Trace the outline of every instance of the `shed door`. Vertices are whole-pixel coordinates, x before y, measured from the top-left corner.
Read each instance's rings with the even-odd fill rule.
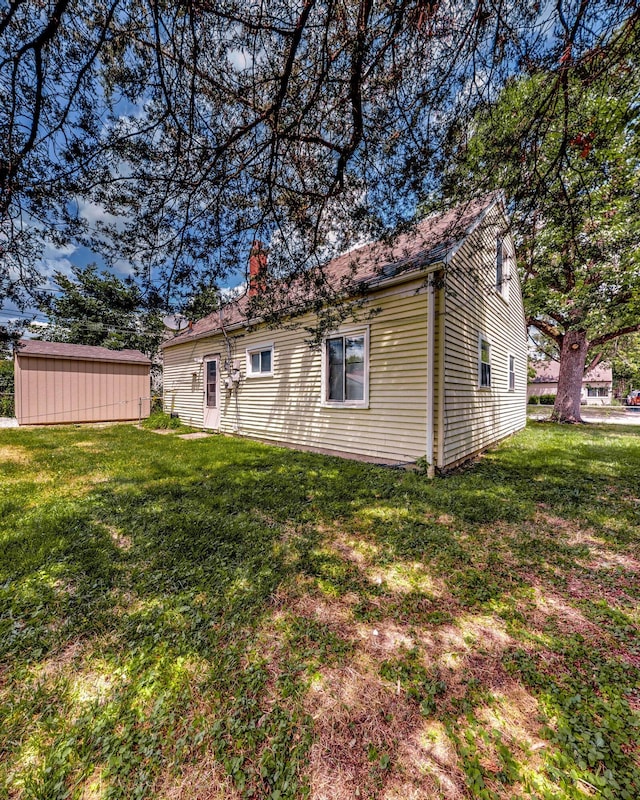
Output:
[[[206,357],[204,363],[204,420],[203,427],[209,429],[218,429],[220,421],[220,397],[219,384],[220,376],[218,355],[210,357]]]

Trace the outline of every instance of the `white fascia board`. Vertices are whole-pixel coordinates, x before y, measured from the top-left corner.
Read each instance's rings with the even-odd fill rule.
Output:
[[[499,203],[504,213],[506,202],[504,192],[500,190],[493,199],[468,227],[461,238],[452,246],[446,255],[444,260],[446,265],[448,265],[469,237],[480,226],[491,210],[493,210]]]

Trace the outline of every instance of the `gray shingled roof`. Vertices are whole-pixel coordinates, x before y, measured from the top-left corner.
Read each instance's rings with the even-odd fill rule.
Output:
[[[151,364],[150,359],[138,350],[113,350],[103,347],[20,339],[17,345],[16,352],[20,356],[59,358],[78,360],[103,361],[127,363]]]
[[[328,283],[338,289],[344,280],[351,280],[355,283],[368,285],[373,289],[378,282],[405,272],[410,274],[429,265],[443,261],[449,252],[464,239],[488,210],[495,204],[501,193],[495,192],[487,196],[469,201],[443,213],[430,216],[420,222],[411,231],[399,235],[391,245],[383,242],[377,242],[358,247],[330,261],[323,270]],[[192,326],[160,345],[163,349],[219,332],[223,323],[225,328],[246,324],[249,297],[245,295],[196,322]],[[295,291],[291,289],[292,309],[296,306]]]

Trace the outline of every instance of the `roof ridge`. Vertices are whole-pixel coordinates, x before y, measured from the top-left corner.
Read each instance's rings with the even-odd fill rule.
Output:
[[[337,290],[351,279],[354,284],[361,285],[397,276],[411,265],[421,268],[445,260],[446,254],[452,251],[473,232],[474,226],[500,198],[502,192],[498,190],[478,198],[473,198],[441,211],[437,211],[414,223],[410,230],[398,233],[390,242],[380,239],[351,248],[327,261],[321,268],[328,282],[335,282]],[[221,331],[223,326],[237,325],[244,320],[242,312],[249,302],[247,292],[240,297],[234,298],[162,344],[162,349]],[[226,310],[231,311],[230,318],[223,320],[223,325],[216,324],[216,317]],[[393,270],[384,269],[393,265]]]

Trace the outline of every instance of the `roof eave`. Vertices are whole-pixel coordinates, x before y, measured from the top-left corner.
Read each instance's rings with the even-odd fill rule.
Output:
[[[137,364],[143,366],[151,366],[152,362],[150,359],[143,360],[141,359],[130,359],[99,357],[101,356],[94,357],[59,354],[44,353],[22,352],[14,349],[14,356],[17,358],[33,358],[65,360],[94,362],[98,361],[106,363],[133,364]]]
[[[489,213],[499,204],[503,212],[506,213],[506,203],[504,191],[499,190],[485,208],[475,218],[465,230],[463,234],[449,249],[444,259],[446,265],[448,265],[469,237],[473,234],[486,218]]]
[[[420,275],[429,275],[445,265],[446,261],[446,257],[422,266],[406,270],[397,275],[380,277],[369,280],[366,287],[367,292],[390,287],[413,280]],[[193,342],[223,334],[223,329],[218,327],[178,340],[174,339],[161,343],[161,350]],[[224,326],[224,332],[233,332],[255,326],[263,322],[263,318],[253,318],[248,320]],[[284,311],[283,316],[288,314]]]

